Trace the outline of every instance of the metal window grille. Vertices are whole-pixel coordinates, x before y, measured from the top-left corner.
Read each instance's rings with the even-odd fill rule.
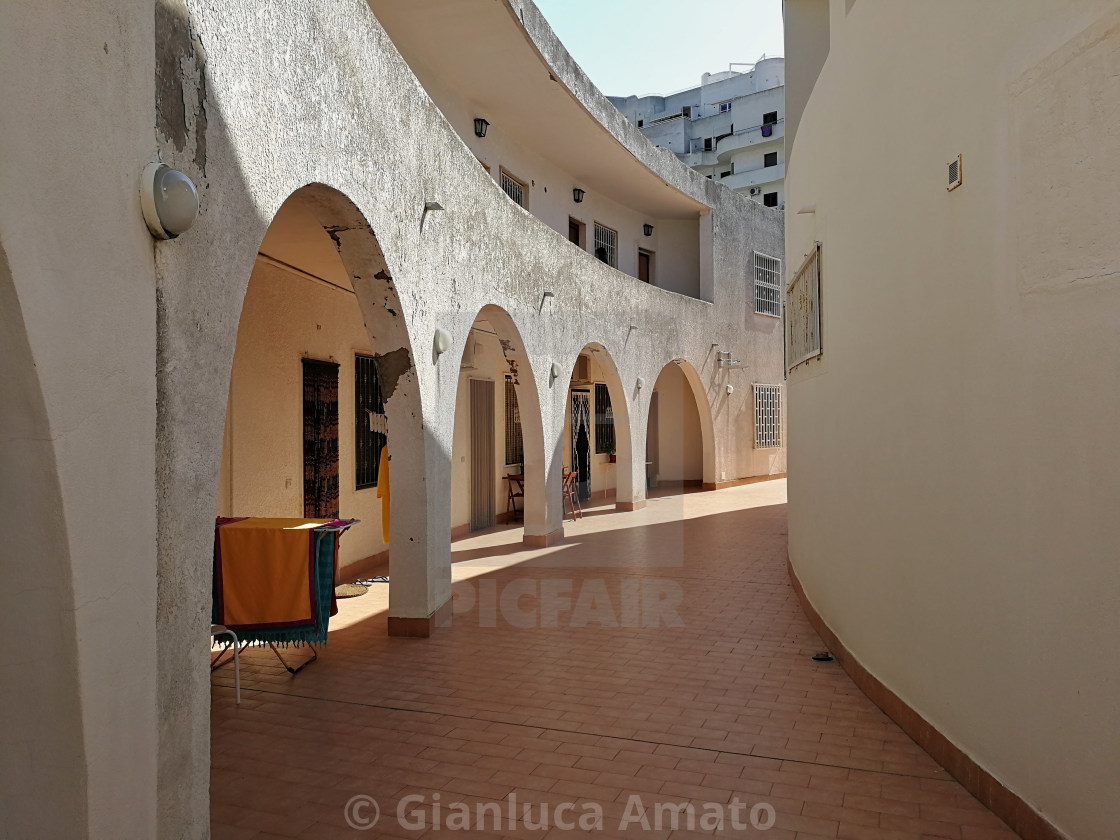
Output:
[[[755,404],[755,449],[780,447],[782,445],[781,434],[782,417],[781,390],[781,385],[754,384]]]
[[[382,449],[387,443],[387,428],[383,398],[375,358],[363,355],[355,355],[355,487],[359,489],[376,486]]]
[[[611,454],[614,450],[616,445],[613,413],[608,386],[600,383],[595,385],[594,391],[595,407],[595,453],[600,454]]]
[[[596,222],[594,226],[594,245],[596,253],[600,247],[605,249],[607,257],[606,263],[617,268],[617,231],[606,227]]]
[[[519,413],[519,409],[515,386],[512,380],[508,379],[505,382],[505,462],[506,466],[523,464],[524,459],[523,438],[523,433]]]
[[[821,271],[821,245],[817,243],[798,271],[786,291],[786,349],[787,369],[791,370],[807,360],[821,356],[822,351],[820,301]]]
[[[754,256],[755,260],[755,313],[777,317],[781,316],[781,260],[756,252]]]
[[[500,185],[504,192],[517,204],[522,207],[525,207],[524,196],[524,184],[502,169],[500,172]]]

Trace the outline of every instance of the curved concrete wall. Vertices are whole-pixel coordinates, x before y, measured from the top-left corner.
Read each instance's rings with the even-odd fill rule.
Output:
[[[956,746],[1072,839],[1108,840],[1119,826],[1120,664],[1112,649],[1119,636],[1120,546],[1117,360],[1120,356],[1120,253],[1115,232],[1120,219],[1115,123],[1120,91],[1108,78],[1120,59],[1120,10],[1116,3],[1019,0],[917,4],[831,2],[831,18],[809,25],[802,0],[791,0],[808,32],[831,31],[831,47],[797,130],[789,172],[788,265],[794,266],[818,239],[822,244],[823,357],[798,368],[790,376],[790,559],[814,607],[863,665]],[[963,154],[963,186],[948,192],[947,162]],[[786,53],[815,63],[798,49],[813,42],[792,38]]]

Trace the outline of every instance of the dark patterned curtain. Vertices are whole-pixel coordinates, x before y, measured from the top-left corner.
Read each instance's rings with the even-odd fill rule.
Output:
[[[339,514],[338,365],[339,364],[303,358],[304,484],[304,517],[309,518],[337,518]]]

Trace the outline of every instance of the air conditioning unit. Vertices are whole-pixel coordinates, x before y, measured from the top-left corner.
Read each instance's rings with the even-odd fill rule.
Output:
[[[762,190],[758,187],[751,187],[749,191],[749,194],[753,196],[754,195],[758,195],[761,191]]]

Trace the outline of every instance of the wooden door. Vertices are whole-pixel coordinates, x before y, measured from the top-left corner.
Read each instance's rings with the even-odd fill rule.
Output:
[[[489,528],[495,524],[495,436],[494,407],[495,393],[493,380],[471,380],[470,381],[470,453],[471,531]]]

